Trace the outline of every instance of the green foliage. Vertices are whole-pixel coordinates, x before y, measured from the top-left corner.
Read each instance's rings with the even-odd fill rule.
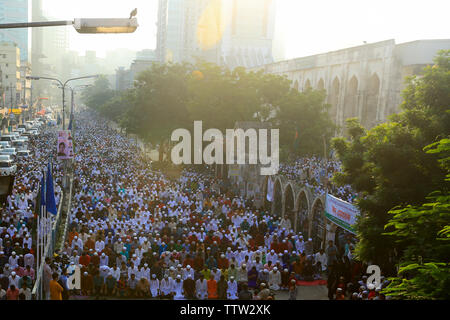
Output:
[[[431,193],[426,202],[418,207],[409,205],[403,208],[397,208],[388,212],[393,215],[385,229],[392,227],[394,231],[385,234],[392,237],[398,242],[405,247],[401,261],[401,266],[397,277],[391,278],[392,282],[384,292],[397,299],[450,299],[450,292],[448,288],[450,283],[450,194],[449,189],[445,189]],[[439,164],[450,174],[449,160],[450,156],[450,139],[443,139],[424,148],[428,154],[435,154],[439,156]]]
[[[407,205],[416,206],[421,205],[429,194],[435,190],[447,190],[449,182],[445,180],[446,170],[440,164],[437,153],[423,152],[423,148],[450,135],[450,62],[450,51],[442,51],[435,60],[436,64],[432,67],[425,68],[422,77],[413,77],[408,80],[408,85],[403,94],[405,100],[402,105],[402,112],[391,117],[390,121],[367,131],[354,119],[347,120],[347,130],[349,138],[335,138],[332,142],[334,148],[343,165],[343,172],[334,176],[334,181],[338,184],[350,184],[360,196],[356,203],[362,213],[356,227],[360,241],[355,251],[360,259],[378,264],[383,268],[387,269],[392,266],[391,259],[396,254],[401,254],[407,244],[401,242],[397,244],[395,237],[385,234],[394,231],[394,224],[384,229],[390,218],[388,211],[394,207]]]
[[[280,128],[280,141],[282,149],[286,155],[299,154],[324,154],[324,142],[327,143],[334,128],[327,112],[328,107],[324,102],[326,93],[311,90],[301,93],[291,88],[291,81],[284,77],[258,72],[248,72],[243,68],[237,68],[232,71],[214,64],[205,62],[199,62],[195,65],[187,64],[154,64],[139,75],[133,89],[115,97],[109,88],[106,79],[99,79],[93,87],[85,91],[85,104],[117,122],[129,132],[137,134],[147,141],[166,147],[168,141],[173,130],[179,128],[192,129],[194,120],[202,120],[204,129],[217,128],[223,131],[234,127],[236,121],[271,121],[274,128]],[[298,148],[293,148],[296,128],[299,132]]]
[[[103,105],[115,96],[114,90],[110,89],[110,84],[108,80],[105,76],[100,76],[102,77],[97,78],[93,86],[87,87],[83,92],[82,97],[83,101],[88,107],[98,111]]]

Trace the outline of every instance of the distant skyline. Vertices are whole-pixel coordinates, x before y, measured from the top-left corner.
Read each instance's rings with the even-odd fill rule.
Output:
[[[277,28],[284,41],[284,55],[286,59],[311,55],[345,48],[383,40],[394,39],[399,43],[422,39],[439,39],[450,38],[450,28],[448,17],[450,9],[450,1],[442,0],[341,0],[316,0],[312,1],[294,0],[278,0]],[[60,0],[42,0],[46,14],[58,20],[82,17],[128,17],[131,10],[137,7],[139,27],[135,33],[120,35],[81,35],[70,29],[70,50],[75,50],[83,54],[87,50],[95,50],[100,57],[104,57],[107,51],[123,48],[134,50],[155,49],[157,28],[156,29],[158,0],[129,0],[125,2],[120,0],[79,0],[75,2]]]

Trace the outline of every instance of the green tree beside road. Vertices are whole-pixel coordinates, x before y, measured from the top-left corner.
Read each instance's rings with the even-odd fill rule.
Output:
[[[426,146],[448,137],[450,132],[450,51],[443,51],[435,58],[435,65],[424,68],[423,76],[409,78],[407,87],[403,93],[404,101],[401,106],[402,112],[391,117],[389,122],[379,125],[368,131],[361,127],[356,119],[348,119],[347,124],[349,139],[337,138],[332,142],[343,165],[343,171],[334,176],[334,181],[339,184],[350,184],[360,195],[357,204],[362,213],[357,225],[359,241],[356,250],[360,259],[378,264],[386,271],[392,268],[408,249],[408,243],[397,242],[399,233],[385,234],[395,230],[395,225],[389,224],[385,230],[391,216],[388,212],[396,206],[421,206],[426,200],[429,194],[436,190],[448,190],[449,181],[445,179],[447,172],[440,164],[438,154],[422,151]]]

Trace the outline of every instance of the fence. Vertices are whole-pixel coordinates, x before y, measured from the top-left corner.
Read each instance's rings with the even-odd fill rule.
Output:
[[[43,256],[40,261],[40,264],[37,269],[36,276],[36,280],[32,291],[32,295],[33,299],[38,300],[42,299],[41,295],[43,282],[43,269],[45,262],[45,257],[52,257],[56,243],[57,236],[60,231],[59,231],[61,224],[61,217],[62,205],[64,201],[64,192],[62,191],[59,205],[58,206],[58,211],[50,233],[50,241],[48,241],[45,248],[44,247],[44,252]],[[37,247],[39,246],[39,242],[37,240]],[[39,249],[37,253],[39,255]]]

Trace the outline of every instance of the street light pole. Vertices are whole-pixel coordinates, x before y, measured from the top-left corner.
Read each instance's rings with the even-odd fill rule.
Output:
[[[63,130],[65,130],[65,89],[67,84],[71,81],[83,79],[92,78],[97,78],[100,76],[98,75],[90,75],[92,76],[87,76],[72,78],[65,81],[64,83],[58,79],[54,78],[46,77],[30,76],[26,78],[28,79],[35,80],[39,80],[41,79],[57,81],[60,85],[62,89],[62,99],[63,119]]]

